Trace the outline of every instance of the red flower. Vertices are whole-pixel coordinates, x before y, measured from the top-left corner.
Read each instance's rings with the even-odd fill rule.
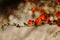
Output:
[[[41,9],[41,13],[44,13],[46,11],[43,9]]]
[[[45,20],[45,18],[44,14],[42,14],[38,17],[42,20]]]
[[[50,19],[49,15],[48,17],[47,15],[45,18],[45,22],[46,20],[48,22]]]
[[[60,12],[57,12],[56,15],[57,18],[60,18]]]
[[[34,12],[35,8],[33,7],[32,6],[31,11]]]
[[[38,12],[39,8],[38,7],[35,8]]]
[[[31,25],[33,24],[32,20],[28,20],[28,24]]]
[[[38,24],[42,21],[41,20],[40,18],[36,18],[35,21],[36,24]]]

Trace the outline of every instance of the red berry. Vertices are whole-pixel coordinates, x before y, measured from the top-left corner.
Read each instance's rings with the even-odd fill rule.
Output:
[[[31,0],[33,2],[36,0]]]
[[[60,0],[59,1],[60,3]]]
[[[60,27],[60,22],[59,23],[58,21],[57,26]]]
[[[32,13],[35,9],[33,6],[31,9]]]
[[[55,0],[55,3],[58,3],[59,1],[60,0]]]
[[[60,18],[60,12],[57,12],[56,15],[57,18]]]
[[[44,14],[42,14],[38,17],[42,20],[45,20],[45,18]]]
[[[39,24],[41,21],[41,19],[40,18],[36,18],[35,20],[35,24]]]
[[[28,24],[31,25],[33,24],[32,20],[28,20]]]
[[[46,11],[43,9],[41,9],[41,13],[44,13]]]
[[[25,0],[23,1],[28,2],[30,0]]]
[[[45,18],[45,22],[46,20],[48,22],[50,19],[49,15],[48,17],[47,15]]]
[[[38,12],[39,8],[38,7],[35,8]]]

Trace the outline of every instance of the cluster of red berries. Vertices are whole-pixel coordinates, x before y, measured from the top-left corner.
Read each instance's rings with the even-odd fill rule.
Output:
[[[42,14],[37,18],[36,18],[33,20],[28,20],[28,24],[31,25],[35,24],[36,25],[40,24],[42,21],[45,22],[47,22],[49,25],[49,23],[54,24],[57,24],[60,28],[60,12],[58,12],[57,11],[56,16],[58,19],[59,20],[51,20],[54,22],[51,23],[50,16],[48,15],[44,16],[46,15],[44,13],[40,13]]]
[[[36,11],[34,10],[39,11],[39,9],[41,13],[40,16],[36,18],[33,20],[28,20],[28,22],[26,22],[30,25],[34,25],[33,24],[37,25],[41,23],[42,22],[52,23],[51,22],[49,13],[48,15],[45,14],[45,10],[43,9],[40,10],[39,8],[40,7],[31,7],[31,11],[33,12]],[[58,12],[54,15],[56,16],[58,20],[51,20],[53,21],[52,24],[57,24],[60,28],[60,12]],[[56,3],[60,2],[59,0],[54,0],[55,4]],[[35,2],[37,0],[32,0],[30,1]],[[29,0],[25,0],[25,2],[29,2]]]

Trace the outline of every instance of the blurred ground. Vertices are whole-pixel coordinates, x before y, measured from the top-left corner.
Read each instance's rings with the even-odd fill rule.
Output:
[[[51,26],[47,24],[46,25],[37,27],[29,26],[28,28],[27,26],[18,28],[15,26],[6,26],[5,25],[4,30],[0,30],[0,40],[60,40],[59,35],[60,37],[60,29],[55,25],[51,25]]]

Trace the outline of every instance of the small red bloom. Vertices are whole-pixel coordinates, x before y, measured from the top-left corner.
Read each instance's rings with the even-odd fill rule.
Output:
[[[42,14],[38,17],[42,20],[45,20],[45,18],[44,14]]]
[[[41,9],[41,13],[44,13],[46,11],[43,9]]]
[[[32,20],[28,20],[28,24],[31,25],[33,24]]]
[[[33,6],[31,9],[32,13],[35,9]]]
[[[38,24],[42,21],[41,20],[40,18],[36,18],[35,21],[36,24]]]
[[[57,12],[56,15],[57,18],[60,18],[60,12]]]
[[[38,12],[39,8],[38,7],[35,8]]]

